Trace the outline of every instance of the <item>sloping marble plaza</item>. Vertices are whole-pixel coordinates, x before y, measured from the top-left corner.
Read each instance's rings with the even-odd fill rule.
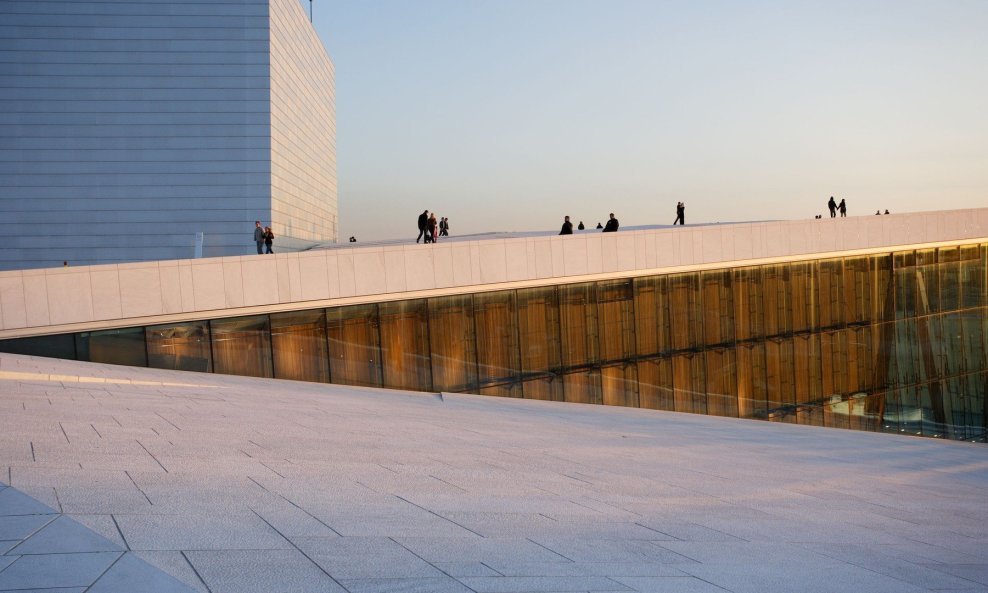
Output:
[[[0,578],[0,590],[80,592],[176,592],[443,591],[458,592],[563,591],[857,592],[988,591],[988,460],[985,445],[638,409],[451,394],[439,395],[0,355]]]

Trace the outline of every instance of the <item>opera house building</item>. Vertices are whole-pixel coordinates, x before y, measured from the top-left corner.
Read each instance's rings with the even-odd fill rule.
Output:
[[[0,351],[116,364],[435,392],[455,392],[641,408],[979,441],[985,441],[988,412],[988,208],[839,219],[728,224],[553,236],[496,236],[426,245],[335,245],[303,252],[0,272]]]

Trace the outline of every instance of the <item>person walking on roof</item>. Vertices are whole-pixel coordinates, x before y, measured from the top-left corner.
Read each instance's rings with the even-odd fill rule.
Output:
[[[847,207],[846,208],[845,198],[844,200],[843,197],[838,206],[838,208],[840,212],[840,216],[842,217],[846,217]]]
[[[685,206],[684,202],[677,202],[676,211],[676,218],[674,221],[673,225],[679,224],[680,225],[684,225],[685,213]]]
[[[619,221],[615,217],[614,213],[610,213],[610,218],[607,223],[602,232],[617,232],[619,227]]]
[[[418,218],[418,226],[419,232],[416,242],[417,244],[421,240],[426,232],[428,221],[429,213],[426,209]]]
[[[837,205],[835,201],[833,196],[831,196],[827,204],[830,212],[830,217],[832,218],[836,217],[836,213]]]

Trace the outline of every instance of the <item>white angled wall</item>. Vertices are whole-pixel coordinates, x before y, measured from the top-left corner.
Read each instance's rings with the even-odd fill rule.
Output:
[[[884,253],[911,246],[988,241],[988,210],[980,209],[835,219],[699,226],[600,233],[385,246],[360,246],[293,253],[0,272],[0,339],[72,331],[81,331],[439,295],[547,285],[810,258],[836,257],[856,253]]]
[[[333,159],[332,198],[323,210],[288,208],[294,199],[312,204],[313,185],[330,185],[329,175],[315,176],[303,170],[305,191],[272,193],[272,135],[291,145],[298,134],[272,132],[283,120],[272,120],[272,54],[278,56],[280,71],[285,55],[295,51],[322,57],[317,67],[294,72],[300,81],[314,73],[319,88],[332,93],[332,67],[310,24],[301,18],[284,26],[304,26],[305,34],[274,43],[272,26],[287,9],[304,15],[299,0],[233,0],[211,1],[139,0],[125,2],[0,0],[0,226],[5,248],[0,251],[0,269],[37,268],[69,262],[73,265],[192,257],[195,232],[205,232],[205,256],[251,254],[253,220],[272,221],[285,245],[291,243],[292,216],[304,215],[305,237],[320,241],[335,240],[335,235],[308,223],[315,216],[335,227],[335,153],[323,148],[315,157]],[[313,112],[324,130],[332,130],[333,113],[321,99]],[[290,182],[297,171],[280,172],[280,187]],[[305,94],[296,101],[302,105],[313,98]]]
[[[272,219],[278,248],[310,245],[314,243],[338,240],[334,71],[331,63],[313,28],[308,24],[308,16],[298,0],[270,0],[271,38],[271,169]]]

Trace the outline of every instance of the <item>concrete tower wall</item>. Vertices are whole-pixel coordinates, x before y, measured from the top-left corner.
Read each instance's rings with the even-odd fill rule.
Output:
[[[319,55],[318,84],[332,94],[332,67],[309,24],[299,17],[281,27],[302,26],[307,33],[272,42],[272,27],[286,11],[305,16],[297,0],[243,0],[183,3],[164,0],[107,3],[82,0],[47,2],[2,0],[0,6],[0,228],[6,248],[0,251],[0,269],[45,267],[67,260],[73,265],[192,257],[195,232],[205,232],[205,256],[251,253],[253,220],[273,221],[282,246],[291,244],[290,230],[298,226],[290,217],[305,212],[305,239],[334,240],[336,235],[310,226],[309,218],[336,220],[334,162],[331,197],[322,212],[287,208],[294,198],[315,204],[314,190],[272,193],[272,153],[273,136],[293,139],[278,141],[295,148],[294,132],[273,132],[282,120],[272,121],[272,73],[283,69],[272,65],[272,54]],[[332,129],[332,105],[309,109],[313,117],[329,117],[323,128]],[[309,71],[298,71],[297,77],[304,80]]]

